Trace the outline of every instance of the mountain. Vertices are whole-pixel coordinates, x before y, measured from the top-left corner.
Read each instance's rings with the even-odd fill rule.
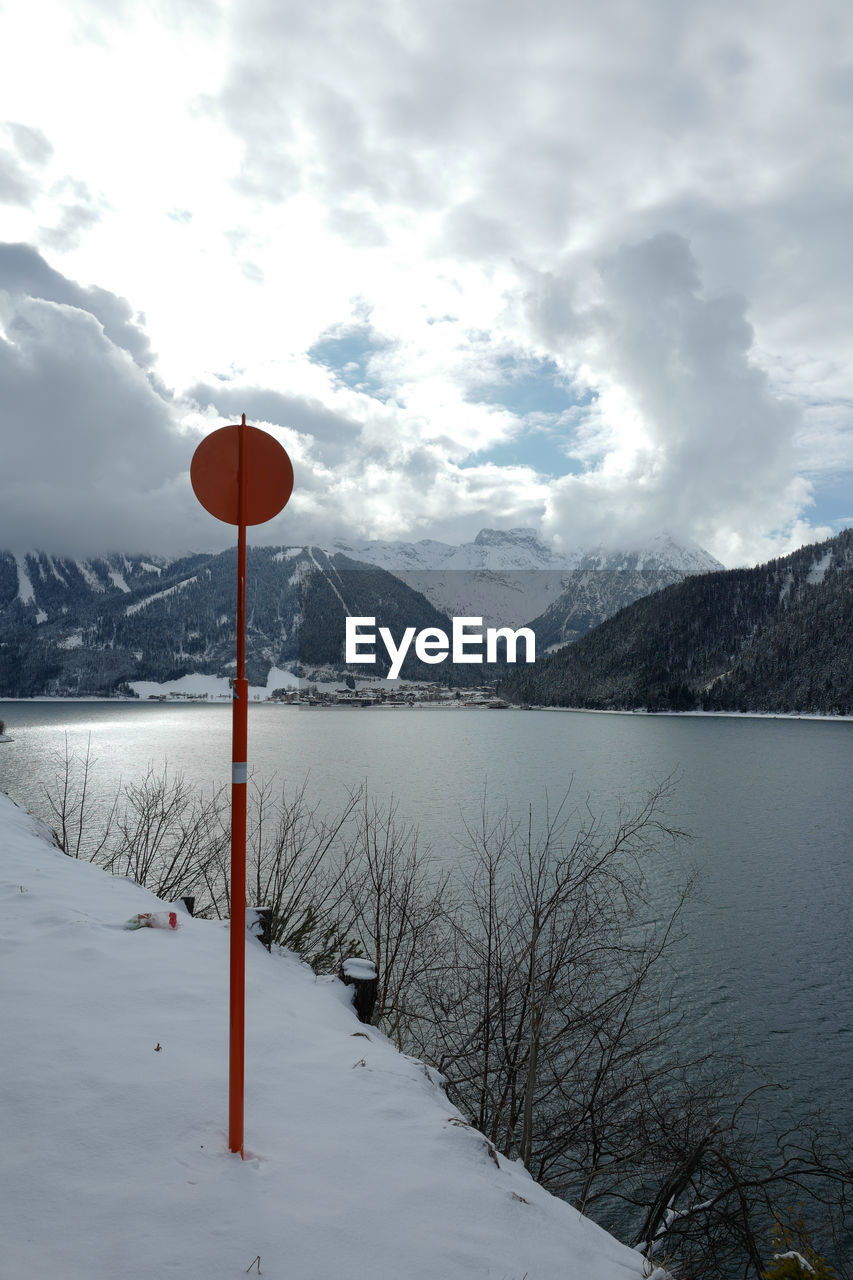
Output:
[[[574,570],[562,576],[560,595],[530,624],[537,637],[538,653],[543,654],[575,641],[624,607],[685,578],[685,572],[675,569],[617,568],[587,568]]]
[[[483,530],[474,542],[455,547],[441,543],[338,543],[328,551],[316,547],[250,548],[247,578],[247,673],[252,684],[265,685],[271,668],[285,668],[307,678],[343,679],[345,675],[385,676],[391,662],[378,646],[375,664],[346,664],[344,639],[346,616],[373,617],[399,641],[406,628],[434,627],[450,633],[452,616],[484,618],[484,626],[524,626],[537,615],[538,650],[573,638],[630,600],[684,575],[682,564],[717,563],[669,542],[635,553],[578,552],[560,557],[525,529],[507,531]],[[129,693],[134,681],[170,682],[190,673],[224,676],[234,673],[235,550],[215,555],[193,555],[174,560],[136,555],[107,555],[87,560],[48,555],[0,553],[0,696],[69,695]],[[401,677],[469,685],[506,676],[504,664],[425,664],[411,650],[402,665]]]
[[[16,599],[23,605],[35,605],[39,623],[85,600],[131,594],[138,589],[145,589],[159,582],[171,564],[183,565],[200,560],[205,557],[190,557],[184,561],[171,562],[161,557],[119,555],[115,554],[80,560],[48,555],[39,552],[23,555],[0,551],[0,609],[8,608]]]
[[[359,561],[378,565],[395,573],[420,570],[491,571],[603,569],[678,569],[684,572],[700,572],[723,567],[710,554],[694,544],[685,541],[677,542],[667,533],[656,535],[645,548],[631,550],[581,549],[560,553],[542,542],[531,527],[500,530],[486,528],[480,531],[472,542],[456,545],[429,540],[414,543],[371,540],[356,542],[334,541],[333,549]]]
[[[379,565],[402,579],[449,616],[482,616],[486,626],[533,626],[539,649],[569,642],[629,602],[692,573],[722,569],[720,563],[695,544],[675,542],[668,534],[659,535],[644,548],[632,551],[607,550],[602,547],[559,553],[540,541],[532,528],[506,530],[482,529],[473,541],[457,546],[426,539],[415,543],[375,541],[334,543],[334,549],[358,561]]]
[[[0,696],[14,696],[130,693],[133,680],[168,682],[192,672],[222,676],[234,675],[236,550],[215,555],[201,555],[156,565],[141,558],[110,557],[82,563],[44,555],[0,556]],[[249,548],[247,560],[247,628],[246,669],[250,683],[265,685],[271,667],[287,668],[301,675],[334,678],[345,669],[345,620],[347,616],[375,616],[399,638],[407,627],[451,629],[449,620],[420,595],[387,571],[314,548]],[[402,679],[436,680],[437,670],[417,660],[411,651],[402,666]],[[380,649],[376,663],[346,668],[356,675],[386,675],[385,652]],[[459,675],[464,684],[474,680],[469,669]]]
[[[690,577],[631,604],[575,644],[514,673],[501,686],[502,695],[515,702],[600,709],[711,710],[850,714],[853,704],[853,529],[753,569],[712,572]]]
[[[534,529],[518,528],[506,531],[482,529],[473,542],[455,545],[425,539],[415,543],[373,540],[350,543],[336,539],[333,549],[360,561],[375,564],[394,572],[416,571],[541,570],[573,567],[569,560],[553,551],[538,539]]]

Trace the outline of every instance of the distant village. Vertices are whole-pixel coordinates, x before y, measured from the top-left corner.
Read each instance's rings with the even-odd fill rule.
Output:
[[[379,706],[412,706],[420,704],[441,705],[457,707],[482,707],[500,709],[508,707],[508,703],[496,697],[494,684],[461,689],[449,686],[410,684],[402,683],[394,688],[365,686],[359,689],[339,688],[325,692],[310,684],[307,689],[275,689],[269,700],[290,704],[314,706],[339,705],[363,708]]]
[[[254,700],[309,707],[345,706],[361,709],[375,707],[411,707],[424,705],[471,709],[506,709],[510,704],[496,696],[494,684],[462,688],[433,684],[413,684],[401,683],[392,688],[367,684],[360,688],[341,687],[329,689],[305,681],[302,687],[283,687],[274,689],[265,699],[255,695]],[[194,702],[213,702],[226,700],[229,695],[200,692],[195,693],[174,690],[149,695],[147,700],[161,702],[181,701]]]

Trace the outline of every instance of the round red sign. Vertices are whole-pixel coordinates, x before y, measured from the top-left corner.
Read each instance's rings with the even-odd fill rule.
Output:
[[[241,431],[245,432],[247,481],[244,521],[247,526],[267,522],[281,511],[291,496],[294,481],[292,465],[286,451],[270,434],[252,426],[238,424],[226,426],[215,431],[201,441],[193,456],[190,475],[193,489],[201,505],[220,521],[239,525],[239,443]]]

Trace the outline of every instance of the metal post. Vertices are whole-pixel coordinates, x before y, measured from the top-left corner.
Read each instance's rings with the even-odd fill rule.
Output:
[[[232,755],[232,808],[230,902],[229,1095],[228,1107],[229,1149],[243,1155],[244,1053],[245,1029],[247,733],[248,685],[245,672],[246,634],[246,527],[273,519],[287,503],[293,488],[293,468],[285,451],[271,435],[247,425],[244,413],[241,423],[220,428],[204,439],[194,451],[190,472],[192,487],[202,506],[218,519],[238,527],[238,581],[237,585],[236,670],[233,688]],[[252,469],[252,485],[249,481],[249,465]],[[235,443],[237,463],[235,474]]]
[[[248,684],[245,677],[246,577],[246,525],[248,481],[246,417],[243,413],[239,431],[238,466],[238,541],[236,669],[233,692],[231,872],[230,903],[230,1027],[229,1050],[229,1150],[243,1154],[244,1086],[246,907],[247,728]]]

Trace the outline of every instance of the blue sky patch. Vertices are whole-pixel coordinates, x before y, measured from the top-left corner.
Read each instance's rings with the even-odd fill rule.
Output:
[[[369,395],[384,402],[389,398],[386,388],[370,371],[370,360],[373,355],[388,348],[390,343],[377,339],[368,325],[333,331],[322,337],[308,349],[307,354],[311,361],[324,367],[334,374],[338,381],[352,389]]]
[[[520,417],[530,420],[523,431],[512,440],[477,453],[467,465],[490,463],[499,466],[526,465],[545,475],[557,476],[580,473],[584,468],[580,462],[567,456],[566,449],[571,444],[577,411],[595,401],[595,393],[588,390],[578,393],[553,360],[524,360],[504,355],[496,363],[497,380],[480,386],[467,397],[470,402],[498,406]]]
[[[820,474],[809,476],[813,486],[814,504],[804,513],[811,524],[828,525],[838,531],[853,525],[853,471]]]
[[[522,417],[531,414],[559,415],[591,400],[587,392],[579,396],[553,360],[522,360],[512,356],[502,356],[496,361],[495,368],[497,376],[494,382],[484,384],[468,395],[470,402],[498,405]]]
[[[497,466],[528,466],[541,474],[557,477],[568,474],[581,474],[584,465],[576,459],[568,457],[565,450],[572,438],[571,429],[565,426],[538,426],[526,429],[511,441],[481,451],[461,465],[469,467],[491,463]]]

